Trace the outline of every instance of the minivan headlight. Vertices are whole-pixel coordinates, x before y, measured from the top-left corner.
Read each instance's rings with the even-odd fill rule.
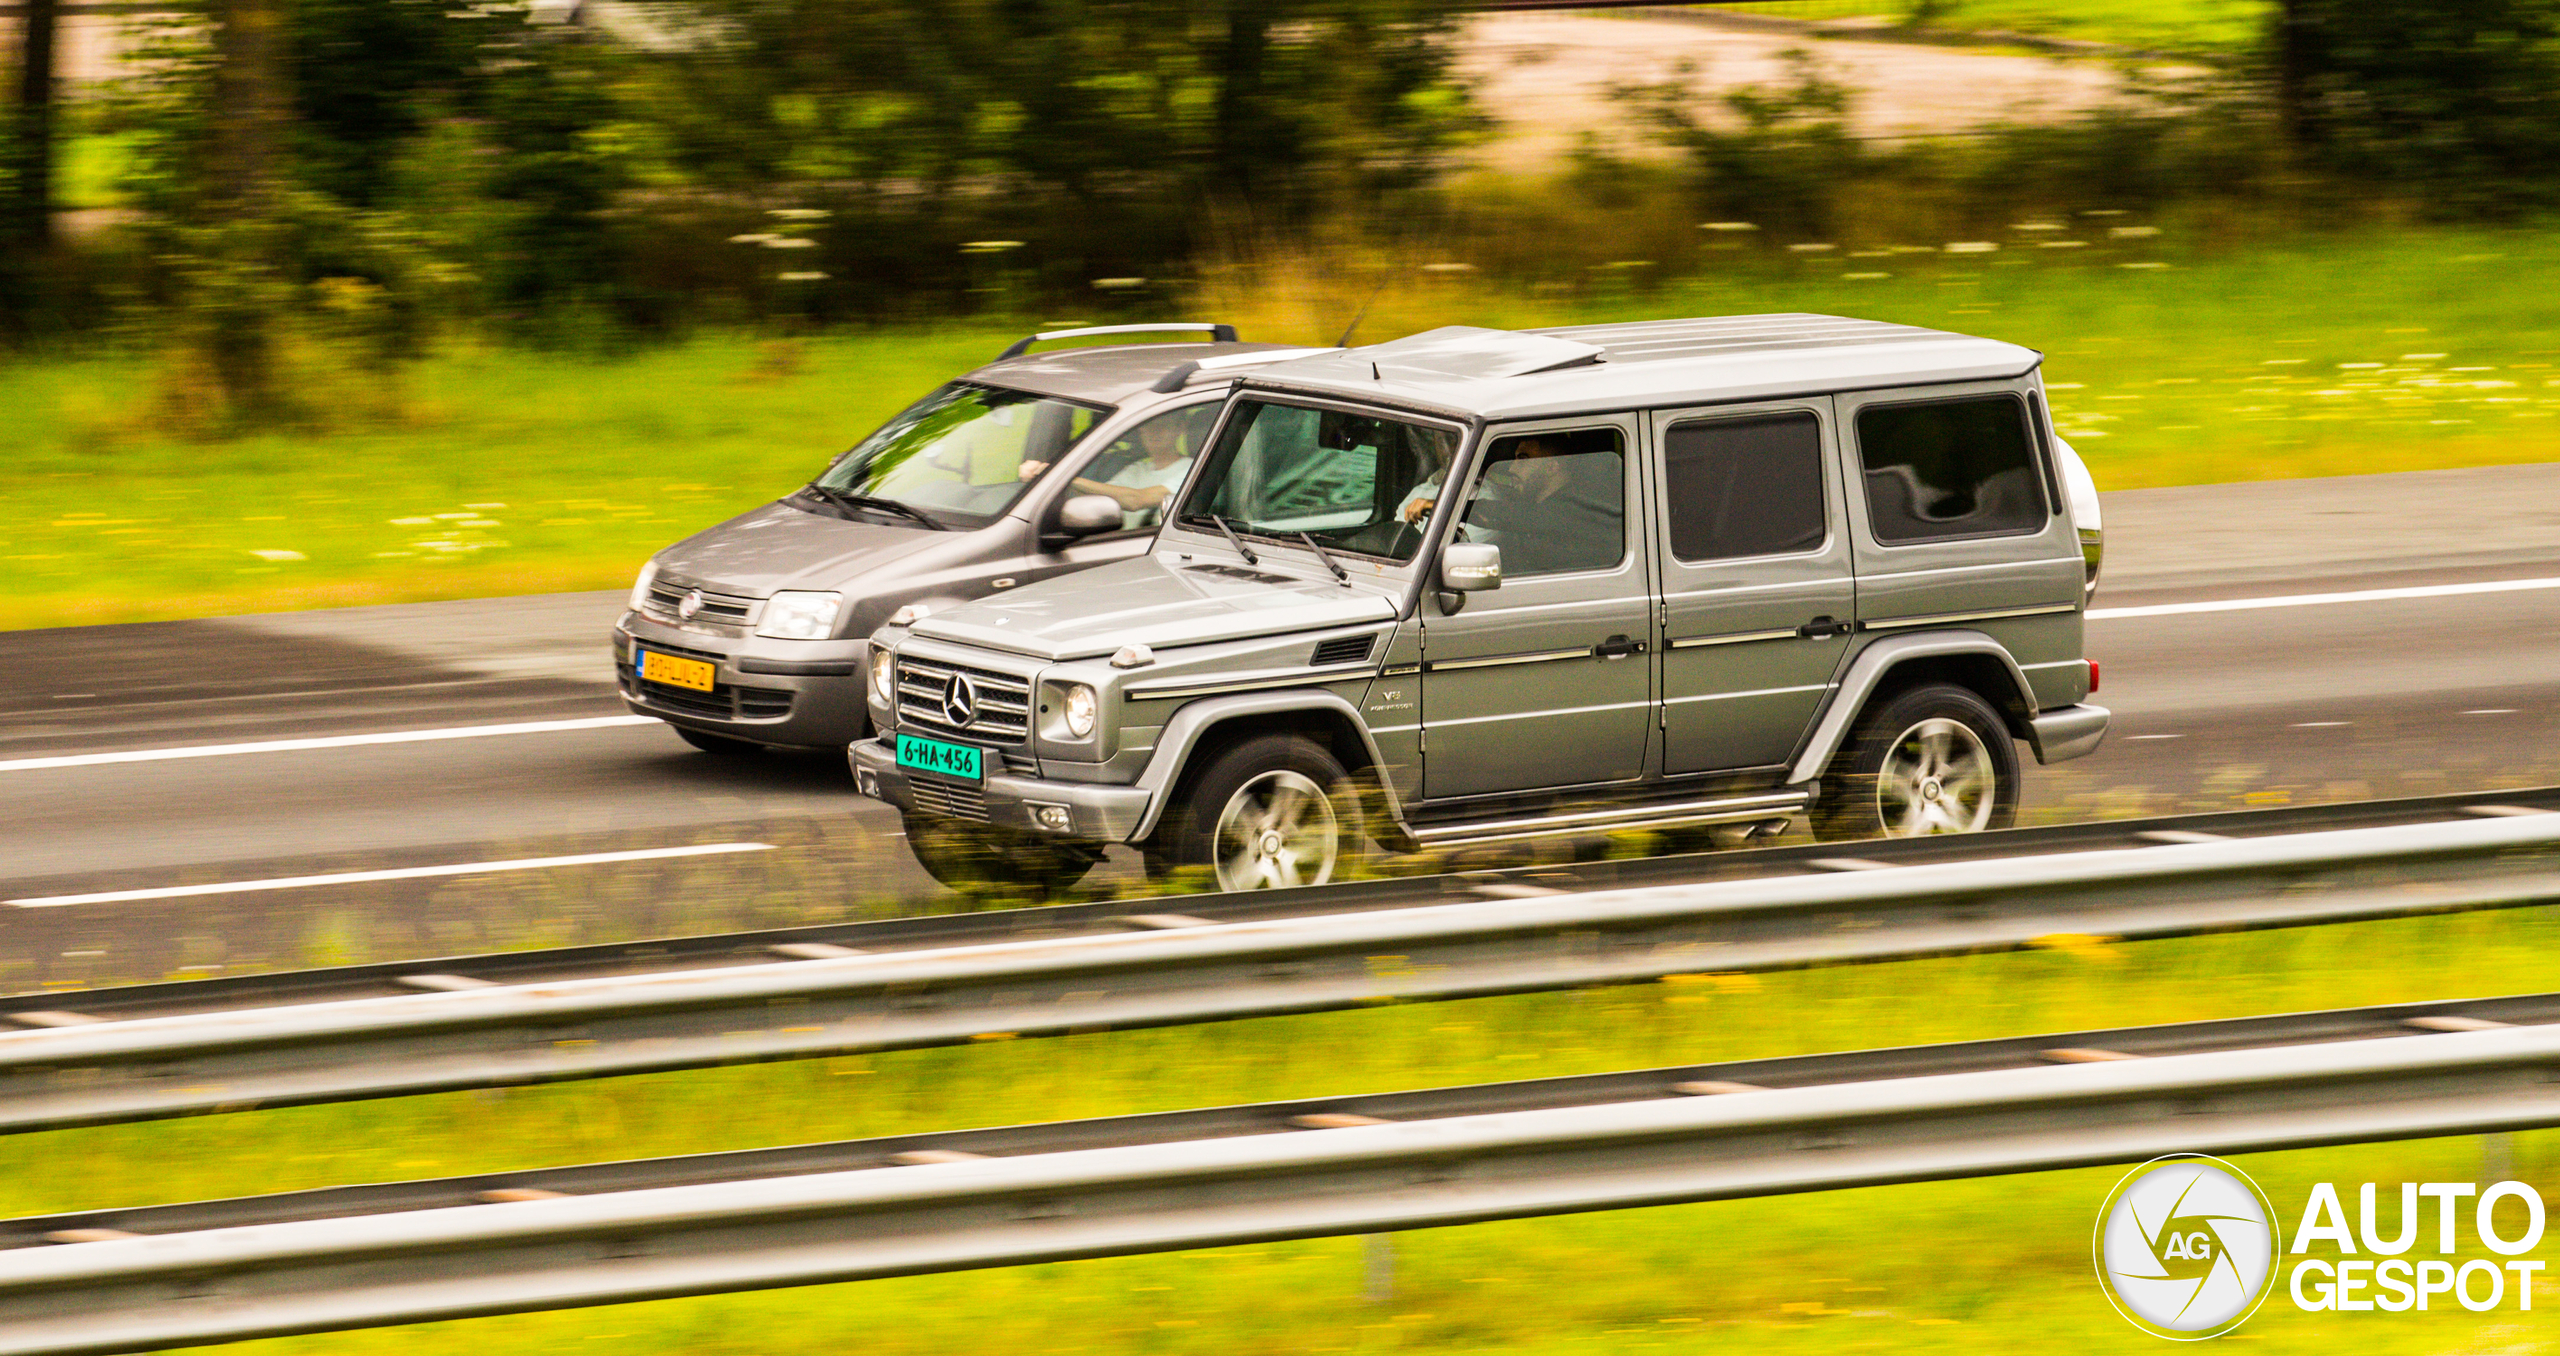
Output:
[[[659,562],[653,557],[639,571],[628,601],[628,609],[636,612],[643,610],[648,600],[652,586],[659,571]]]
[[[767,602],[756,634],[763,637],[794,639],[827,639],[833,634],[842,604],[841,595],[830,592],[786,592],[775,593]]]
[[[884,707],[894,706],[894,651],[875,644],[870,651],[869,663],[870,685],[874,699]]]
[[[1096,691],[1086,684],[1072,684],[1066,688],[1063,701],[1065,726],[1071,736],[1080,739],[1090,736],[1095,726],[1098,706]]]

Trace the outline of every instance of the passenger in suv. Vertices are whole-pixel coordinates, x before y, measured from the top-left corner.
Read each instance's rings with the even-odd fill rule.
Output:
[[[717,753],[750,753],[762,745],[836,749],[868,734],[860,671],[865,636],[903,608],[909,617],[1144,552],[1171,487],[1180,484],[1226,389],[1218,374],[1321,350],[1238,343],[1228,325],[1120,325],[1037,334],[911,405],[791,495],[662,549],[642,570],[613,639],[622,696],[631,711],[665,720],[694,747]],[[1033,342],[1154,331],[1210,331],[1210,343],[1129,343],[1029,353]]]
[[[1323,882],[1369,839],[1400,849],[1678,824],[1781,825],[1800,812],[1826,837],[1980,831],[2010,824],[2019,802],[2018,740],[2047,763],[2090,753],[2108,725],[2082,648],[2082,613],[2099,557],[2085,469],[2050,429],[2035,351],[1961,335],[1834,317],[1779,314],[1523,332],[1449,328],[1359,350],[1274,363],[1242,379],[1152,551],[1079,577],[884,627],[870,642],[871,715],[882,735],[851,747],[858,787],[903,809],[919,860],[942,879],[965,882],[993,861],[1050,888],[1076,880],[1111,842],[1137,845],[1153,869],[1202,866],[1224,890]],[[1410,513],[1415,487],[1437,478],[1433,507]]]

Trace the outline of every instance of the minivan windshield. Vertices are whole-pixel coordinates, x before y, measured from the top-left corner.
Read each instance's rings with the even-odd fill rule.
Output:
[[[838,492],[813,496],[845,508],[848,495],[883,501],[914,511],[905,515],[883,508],[889,517],[921,515],[939,525],[978,527],[1007,511],[1028,486],[1097,425],[1108,411],[1056,398],[952,382],[903,411],[840,458],[812,483],[816,490]]]
[[[1326,548],[1403,562],[1412,558],[1459,439],[1457,431],[1364,414],[1245,399],[1238,403],[1181,509],[1181,519],[1215,532],[1221,519],[1228,530],[1300,544],[1298,534],[1308,533]]]

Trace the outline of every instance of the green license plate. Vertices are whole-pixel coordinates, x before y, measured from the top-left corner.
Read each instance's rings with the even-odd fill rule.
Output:
[[[896,761],[899,767],[929,772],[972,781],[981,781],[983,777],[982,750],[975,747],[959,745],[900,733],[896,740]]]

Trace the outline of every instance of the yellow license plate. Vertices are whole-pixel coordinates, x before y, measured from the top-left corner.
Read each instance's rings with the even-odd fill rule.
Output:
[[[642,649],[638,653],[638,675],[644,680],[708,693],[714,691],[716,670],[714,664]]]

